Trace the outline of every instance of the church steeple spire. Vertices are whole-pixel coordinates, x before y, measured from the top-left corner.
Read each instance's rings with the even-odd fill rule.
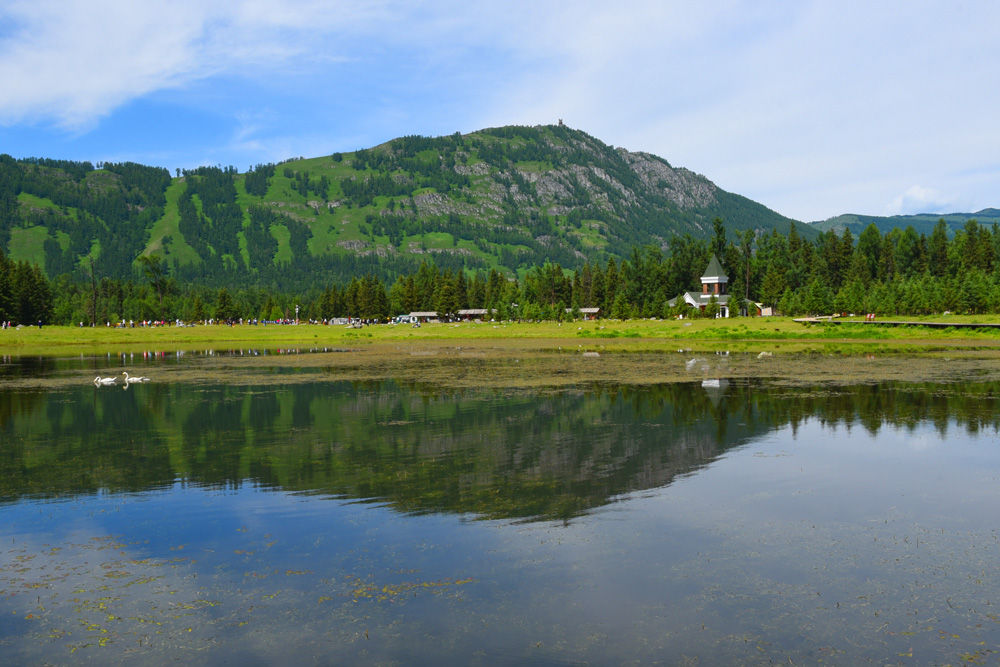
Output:
[[[708,294],[723,295],[728,293],[728,277],[725,273],[720,262],[714,252],[704,273],[701,277],[702,287],[702,294]]]

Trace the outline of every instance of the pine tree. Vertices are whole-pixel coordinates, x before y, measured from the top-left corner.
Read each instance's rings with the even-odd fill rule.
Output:
[[[41,269],[38,265],[34,265],[31,270],[31,278],[30,293],[29,297],[31,302],[32,314],[30,322],[35,322],[50,323],[52,319],[53,309],[52,291],[49,282]]]
[[[572,288],[571,307],[577,310],[581,307],[581,303],[582,281],[580,269],[574,271],[572,282]]]
[[[468,307],[478,309],[485,308],[486,282],[478,271],[473,277],[468,286]]]
[[[763,303],[773,308],[777,307],[778,302],[781,298],[786,288],[786,284],[784,278],[784,272],[779,266],[777,260],[772,260],[768,265],[761,291],[760,297]]]
[[[620,284],[620,278],[616,262],[612,256],[608,261],[604,276],[604,298],[601,307],[607,312],[613,312],[614,303],[618,295]]]
[[[867,284],[876,279],[879,273],[880,256],[882,252],[882,236],[873,222],[860,234],[856,253],[864,261],[860,267],[863,271],[862,279]]]
[[[458,309],[458,296],[456,286],[456,282],[452,275],[450,270],[446,270],[438,279],[437,292],[435,296],[435,309],[438,313],[440,317],[443,317],[456,314]]]
[[[5,322],[10,320],[12,316],[12,309],[13,303],[11,281],[11,263],[4,253],[2,247],[0,247],[0,321]]]
[[[192,304],[191,313],[191,318],[193,321],[200,322],[206,320],[206,315],[203,302],[198,294],[195,294]]]
[[[881,245],[881,250],[879,255],[878,278],[881,282],[886,283],[893,280],[896,275],[896,268],[895,259],[896,249],[893,240],[894,234],[890,233],[883,237]]]
[[[837,269],[836,284],[839,288],[846,280],[849,269],[854,253],[854,241],[853,236],[849,228],[845,226],[840,239],[839,250],[837,257]]]
[[[720,307],[717,297],[713,294],[709,299],[705,307],[701,312],[701,315],[706,318],[715,318],[719,315]]]
[[[948,249],[947,226],[945,221],[942,217],[935,225],[929,243],[929,269],[932,275],[939,278],[942,278],[948,275]]]
[[[469,308],[468,283],[464,269],[459,269],[457,273],[455,282],[456,300],[457,305],[456,310]]]
[[[592,303],[591,299],[592,295],[593,273],[589,259],[584,265],[581,275],[579,290],[580,290],[580,296],[579,303],[580,307],[592,307]]]
[[[610,310],[610,316],[612,319],[625,320],[631,318],[631,310],[627,299],[623,289],[617,293],[613,304]]]
[[[235,303],[227,288],[222,287],[217,294],[215,313],[215,319],[219,321],[232,321],[239,318],[239,314]]]
[[[361,285],[357,278],[353,277],[343,296],[343,314],[350,318],[357,318],[361,317],[360,310],[360,297]]]
[[[158,296],[159,304],[159,319],[163,319],[163,310],[165,270],[162,257],[158,255],[141,255],[138,260],[145,274],[149,279],[153,286]]]
[[[900,276],[907,277],[913,276],[916,271],[918,257],[920,252],[919,241],[919,237],[913,227],[910,224],[898,237],[896,241],[895,258],[896,271]]]
[[[419,306],[419,295],[414,277],[411,275],[406,278],[404,289],[403,312],[408,313],[416,311]]]
[[[713,221],[714,234],[712,242],[712,251],[721,261],[724,257],[727,243],[726,238],[726,232],[722,218],[716,217]],[[724,266],[726,270],[731,272],[734,267]]]
[[[593,267],[589,300],[589,307],[595,307],[602,308],[604,314],[608,313],[607,309],[603,309],[604,305],[605,289],[605,273],[599,263]]]

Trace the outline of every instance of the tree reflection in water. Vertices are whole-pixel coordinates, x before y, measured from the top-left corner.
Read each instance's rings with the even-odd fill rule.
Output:
[[[187,484],[232,488],[250,484],[343,498],[378,499],[406,513],[453,512],[486,518],[569,519],[621,494],[660,487],[760,435],[787,425],[794,430],[806,420],[876,433],[884,427],[910,429],[930,421],[943,436],[950,427],[973,433],[998,429],[998,384],[875,384],[833,387],[786,387],[753,380],[710,381],[637,387],[599,385],[554,391],[445,391],[412,382],[326,382],[255,386],[141,385],[124,392],[84,388],[51,392],[15,391],[0,393],[0,498],[9,501],[24,497],[144,491],[181,480]]]

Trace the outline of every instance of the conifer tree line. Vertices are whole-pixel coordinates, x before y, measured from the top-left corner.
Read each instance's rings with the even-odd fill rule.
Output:
[[[40,268],[25,261],[11,261],[0,249],[0,322],[10,322],[14,324],[35,324],[39,322],[48,323],[53,319],[53,299],[52,286]]]
[[[555,262],[536,266],[518,278],[495,269],[470,272],[425,262],[415,271],[399,275],[390,285],[370,272],[344,283],[316,286],[303,293],[285,293],[260,287],[215,289],[169,276],[166,264],[159,255],[142,256],[131,280],[101,277],[100,265],[89,265],[84,283],[66,273],[50,281],[38,266],[12,261],[0,250],[0,320],[17,323],[100,324],[148,320],[186,320],[291,319],[299,305],[299,318],[317,320],[344,317],[378,320],[415,311],[435,311],[444,316],[465,309],[491,309],[497,319],[566,319],[582,308],[601,308],[601,316],[619,319],[700,315],[675,297],[688,290],[698,290],[702,273],[714,253],[728,274],[731,300],[749,299],[785,315],[824,314],[835,312],[922,315],[941,313],[1000,313],[1000,228],[982,226],[972,219],[949,240],[945,221],[939,221],[929,238],[909,228],[882,233],[872,224],[855,239],[850,230],[824,232],[814,242],[802,237],[794,226],[787,235],[746,230],[729,239],[722,221],[716,218],[713,238],[674,237],[666,251],[656,246],[634,247],[626,260],[588,263],[570,273]]]

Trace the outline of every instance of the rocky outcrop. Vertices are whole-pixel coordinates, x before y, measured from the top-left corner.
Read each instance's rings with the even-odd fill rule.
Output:
[[[665,161],[649,154],[640,152],[632,153],[619,148],[621,154],[638,176],[646,187],[664,194],[680,208],[685,209],[698,207],[703,208],[709,207],[716,202],[716,186],[705,178],[685,169],[674,169]]]

